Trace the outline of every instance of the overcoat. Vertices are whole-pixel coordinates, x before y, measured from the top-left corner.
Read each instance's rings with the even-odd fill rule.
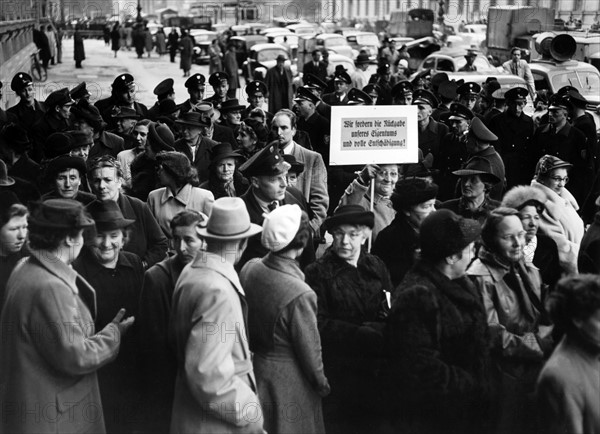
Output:
[[[201,139],[197,145],[194,156],[190,147],[184,139],[176,140],[173,146],[177,152],[184,153],[188,158],[192,164],[197,170],[199,182],[203,182],[209,178],[208,168],[210,163],[210,149],[215,146],[217,142],[206,137],[201,137]]]
[[[281,109],[286,108],[291,109],[293,105],[293,100],[294,94],[292,84],[293,86],[293,78],[291,70],[288,66],[284,66],[281,73],[276,66],[268,70],[265,79],[265,83],[267,87],[269,96],[268,107],[268,111],[275,114]]]
[[[265,258],[252,260],[245,265],[240,275],[240,280],[246,292],[249,312],[248,321],[249,336],[254,357],[253,363],[257,381],[260,400],[263,405],[266,431],[277,433],[324,433],[321,397],[328,393],[329,387],[324,371],[321,353],[321,344],[317,326],[317,298],[315,293],[304,281],[304,275],[295,260],[269,253]],[[295,417],[289,417],[292,402]]]
[[[80,62],[86,59],[85,58],[84,40],[83,37],[79,31],[75,31],[73,38],[74,38],[74,59],[76,62]]]
[[[193,49],[193,42],[189,35],[184,35],[179,42],[180,56],[180,69],[183,69],[185,73],[191,69]]]
[[[0,430],[5,433],[37,434],[74,433],[105,433],[105,427],[96,371],[116,358],[120,344],[120,333],[117,327],[110,323],[96,334],[94,323],[96,312],[96,295],[94,289],[72,268],[45,251],[36,251],[15,269],[8,283],[5,304],[2,312],[0,334],[2,349],[0,360],[0,399],[2,403]]]
[[[228,94],[232,94],[235,95],[235,93],[240,86],[239,74],[239,70],[238,63],[236,57],[236,53],[228,49],[223,56],[223,69],[229,76],[228,85],[229,83],[229,89]]]
[[[213,253],[202,252],[198,254],[193,262],[183,269],[173,295],[169,335],[177,360],[177,373],[170,434],[200,434],[261,432],[263,421],[248,342],[246,322],[247,307],[242,286],[232,265]]]

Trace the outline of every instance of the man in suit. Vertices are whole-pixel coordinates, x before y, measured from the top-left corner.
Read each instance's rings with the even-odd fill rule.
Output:
[[[206,228],[198,229],[200,236],[207,241],[206,252],[199,252],[193,261],[182,271],[173,295],[172,310],[169,327],[178,367],[170,432],[206,434],[220,432],[240,432],[258,434],[264,432],[261,405],[256,393],[257,389],[246,327],[247,319],[247,306],[243,290],[234,267],[246,248],[248,238],[261,232],[261,227],[251,222],[243,201],[239,198],[225,197],[216,201]]]
[[[193,107],[202,101],[204,97],[205,87],[205,76],[199,73],[196,73],[189,77],[184,84],[187,90],[189,97],[185,102],[180,105],[180,116],[188,112],[193,109]]]
[[[418,89],[413,96],[414,98],[412,104],[417,106],[418,133],[419,149],[422,150],[425,161],[425,166],[430,169],[433,163],[438,156],[440,151],[440,143],[449,130],[447,126],[436,121],[431,117],[432,111],[437,107],[438,102],[433,93],[426,90]]]
[[[521,49],[515,46],[511,51],[511,59],[503,63],[502,66],[507,73],[515,75],[525,79],[530,97],[534,100],[536,95],[534,79],[529,66],[526,60],[521,59],[522,55]]]
[[[321,51],[318,49],[314,49],[311,53],[312,60],[308,62],[303,65],[303,75],[312,74],[317,77],[321,80],[325,81],[327,78],[327,65],[321,59]]]
[[[110,97],[96,101],[95,105],[106,123],[108,124],[108,129],[112,129],[116,128],[116,122],[112,115],[114,107],[128,107],[134,109],[141,118],[147,118],[148,108],[143,104],[134,101],[136,89],[134,78],[131,74],[126,73],[120,75],[115,78],[111,86],[112,88]]]
[[[322,100],[329,105],[334,106],[347,105],[348,101],[348,92],[351,86],[352,81],[351,78],[347,72],[338,70],[335,74],[334,79],[334,92],[326,94],[322,96]]]
[[[304,163],[305,169],[298,177],[298,181],[296,186],[303,194],[315,216],[311,219],[311,225],[316,235],[320,229],[321,224],[326,216],[329,203],[329,196],[327,190],[327,171],[320,153],[303,148],[293,140],[297,125],[297,116],[290,110],[283,110],[275,114],[272,125],[272,130],[275,135],[280,152],[293,155],[297,161]]]
[[[264,220],[264,215],[281,205],[290,204],[296,204],[310,215],[310,211],[307,207],[305,201],[288,191],[287,175],[291,166],[280,153],[276,142],[272,142],[253,156],[240,167],[240,172],[251,181],[251,186],[241,197],[244,201],[252,222],[261,226]],[[249,241],[248,246],[238,264],[240,270],[248,260],[265,256],[269,252],[261,243],[260,236],[254,236]],[[299,260],[302,268],[315,260],[314,248],[312,242],[308,242],[306,247]]]
[[[297,106],[299,115],[298,122],[298,129],[307,133],[310,139],[310,143],[314,150],[318,152],[322,155],[324,162],[329,163],[329,149],[330,127],[330,122],[322,116],[316,110],[316,105],[320,99],[307,87],[300,87],[297,92],[297,96],[294,100]]]
[[[174,146],[175,150],[185,154],[196,169],[197,169],[199,181],[202,182],[208,180],[208,168],[210,161],[210,149],[215,146],[217,142],[206,137],[205,131],[211,128],[212,122],[210,119],[203,116],[197,112],[188,112],[175,122],[181,127],[182,133],[182,138],[174,142]]]

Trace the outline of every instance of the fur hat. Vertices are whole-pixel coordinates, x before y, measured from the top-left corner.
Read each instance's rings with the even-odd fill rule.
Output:
[[[515,186],[505,193],[501,205],[503,207],[508,207],[520,210],[526,206],[531,205],[535,206],[537,208],[544,207],[544,203],[546,202],[546,197],[540,190],[534,187],[526,185],[519,186]]]

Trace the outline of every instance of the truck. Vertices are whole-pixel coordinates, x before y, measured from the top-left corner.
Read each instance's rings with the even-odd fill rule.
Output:
[[[486,37],[486,45],[487,55],[491,55],[497,63],[502,63],[511,58],[510,50],[514,47],[518,47],[525,51],[523,58],[529,60],[538,57],[535,47],[535,40],[532,35],[554,30],[555,20],[555,10],[550,8],[527,6],[495,6],[488,9],[488,21]]]
[[[433,26],[435,17],[433,9],[413,9],[408,11],[402,10],[395,10],[390,12],[390,20],[387,28],[387,32],[390,37],[411,37],[417,39],[433,35]]]

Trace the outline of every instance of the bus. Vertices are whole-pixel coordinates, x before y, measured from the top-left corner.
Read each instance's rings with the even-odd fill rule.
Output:
[[[212,18],[208,16],[172,16],[165,19],[162,23],[164,27],[178,27],[181,29],[200,29],[211,30],[212,24]]]

